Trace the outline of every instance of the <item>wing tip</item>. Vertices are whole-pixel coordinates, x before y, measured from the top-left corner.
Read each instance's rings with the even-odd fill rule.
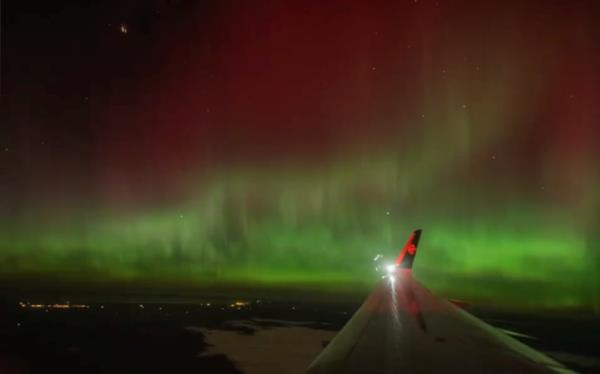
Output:
[[[412,269],[413,263],[416,256],[417,249],[421,235],[423,229],[415,229],[410,236],[407,242],[403,248],[396,261],[396,265],[401,268],[408,269]]]
[[[419,241],[423,230],[419,228],[420,229],[415,229],[413,232],[414,237],[413,238],[413,242],[415,246],[418,246]]]

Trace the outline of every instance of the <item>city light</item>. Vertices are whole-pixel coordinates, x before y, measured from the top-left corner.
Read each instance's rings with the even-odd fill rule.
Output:
[[[240,300],[232,302],[229,306],[230,308],[234,308],[238,310],[248,308],[252,305],[251,304],[249,301],[238,301]]]
[[[49,304],[39,304],[20,301],[17,305],[22,308],[37,309],[54,309],[58,310],[63,309],[89,309],[91,305],[83,304],[57,303]]]

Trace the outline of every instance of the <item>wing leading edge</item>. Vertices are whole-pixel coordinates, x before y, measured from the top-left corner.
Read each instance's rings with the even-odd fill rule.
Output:
[[[351,319],[308,368],[308,373],[388,373],[411,372],[427,373],[432,372],[493,372],[520,373],[543,372],[572,372],[559,363],[501,332],[443,299],[436,297],[412,277],[412,266],[422,230],[415,230],[395,262],[396,269],[386,278],[382,280]]]

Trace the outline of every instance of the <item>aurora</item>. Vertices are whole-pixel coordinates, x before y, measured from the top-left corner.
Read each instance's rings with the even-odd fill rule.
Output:
[[[338,290],[354,283],[368,288],[376,279],[371,260],[377,254],[394,257],[413,228],[423,228],[420,257],[415,262],[415,273],[430,289],[448,297],[522,307],[600,308],[600,106],[600,59],[596,7],[592,2],[510,2],[498,3],[423,1],[398,2],[217,2],[202,3],[153,1],[142,6],[126,1],[117,13],[103,12],[100,4],[82,14],[58,5],[45,13],[25,12],[8,20],[8,42],[3,55],[6,74],[2,83],[6,106],[1,134],[0,277],[5,281],[57,279],[62,286],[142,283],[148,289],[172,282],[183,288],[231,286]]]

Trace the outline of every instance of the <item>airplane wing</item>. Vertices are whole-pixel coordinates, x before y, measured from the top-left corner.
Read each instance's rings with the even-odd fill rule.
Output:
[[[436,297],[412,277],[412,267],[421,231],[415,230],[393,265],[388,270],[388,276],[382,280],[356,313],[309,367],[308,373],[417,373],[446,372],[476,373],[492,372],[515,373],[556,372],[572,373],[566,367],[496,329],[443,299]]]

